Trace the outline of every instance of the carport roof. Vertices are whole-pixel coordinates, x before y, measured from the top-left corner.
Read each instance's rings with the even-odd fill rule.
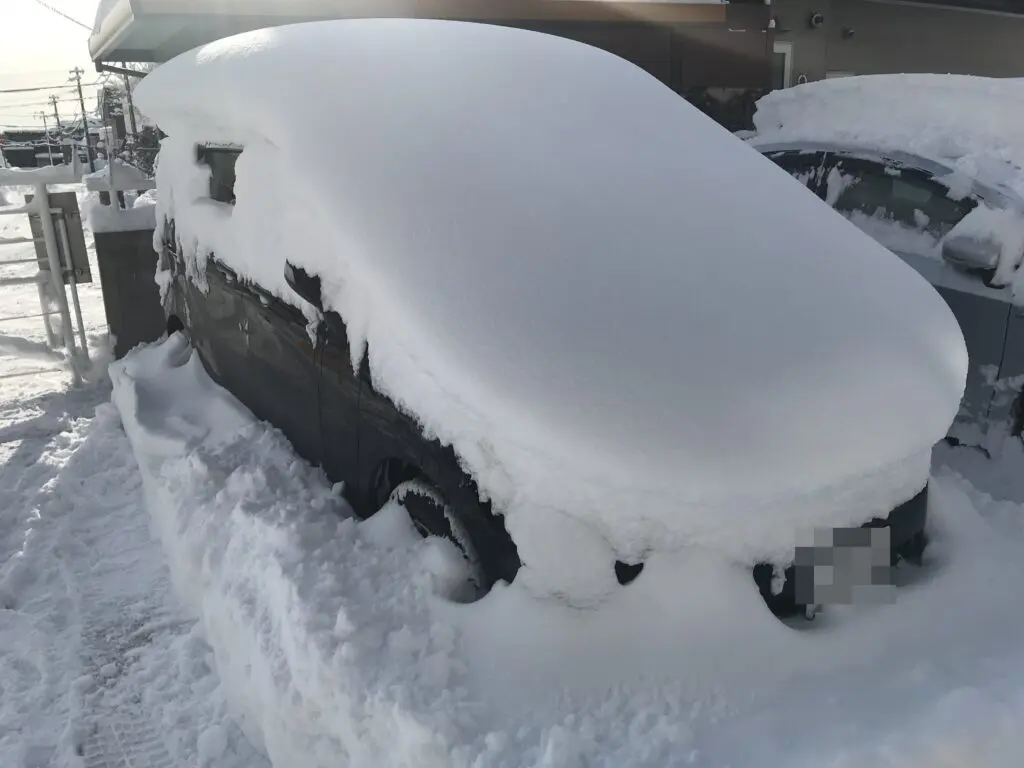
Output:
[[[169,0],[105,0],[101,3],[95,28],[89,40],[90,55],[96,63],[135,62],[164,62],[183,52],[218,39],[259,28],[308,21],[343,18],[386,17],[416,17],[461,19],[487,21],[536,19],[559,20],[620,20],[627,19],[711,23],[724,23],[728,7],[726,0],[673,0],[654,2],[642,0]]]

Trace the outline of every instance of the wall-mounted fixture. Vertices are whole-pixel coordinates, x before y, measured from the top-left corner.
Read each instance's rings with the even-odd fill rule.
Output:
[[[812,29],[817,29],[823,26],[825,22],[825,19],[822,13],[818,12],[812,12],[808,18],[808,26]]]
[[[855,29],[851,27],[842,27],[841,34],[842,38],[847,40],[853,38],[855,34]]]

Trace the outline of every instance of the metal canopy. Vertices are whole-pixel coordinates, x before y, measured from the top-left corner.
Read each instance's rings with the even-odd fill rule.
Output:
[[[308,21],[344,18],[400,17],[457,19],[482,21],[545,20],[648,21],[717,24],[725,23],[729,5],[723,0],[708,0],[704,3],[634,0],[286,0],[114,0],[111,8],[89,38],[90,55],[95,63],[138,62],[161,63],[195,47],[232,35],[261,28]]]

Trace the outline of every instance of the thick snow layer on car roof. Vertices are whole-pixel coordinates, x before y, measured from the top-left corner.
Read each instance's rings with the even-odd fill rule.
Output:
[[[738,559],[790,556],[798,527],[861,522],[910,497],[927,479],[929,447],[946,433],[963,391],[967,355],[956,320],[934,290],[908,266],[822,205],[814,196],[642,70],[611,54],[560,38],[496,26],[409,20],[361,20],[280,27],[219,41],[162,65],[138,87],[138,103],[169,134],[159,165],[158,216],[172,216],[196,278],[209,249],[237,272],[296,302],[283,280],[285,257],[325,278],[325,303],[346,318],[356,355],[367,341],[375,384],[455,451],[506,520],[524,561],[523,579],[586,601],[612,589],[610,561],[688,545],[719,547]],[[193,150],[202,141],[242,143],[233,208],[209,201]],[[577,556],[562,571],[550,548],[571,540]]]
[[[895,74],[848,77],[813,82],[769,93],[758,101],[754,119],[759,141],[773,140],[837,141],[953,161],[959,169],[986,182],[1003,184],[1024,194],[1024,79],[1002,79],[946,74]]]

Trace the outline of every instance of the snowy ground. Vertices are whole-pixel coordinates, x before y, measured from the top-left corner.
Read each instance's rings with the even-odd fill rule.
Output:
[[[935,546],[927,569],[908,576],[895,604],[840,611],[796,633],[760,613],[749,581],[712,560],[654,563],[610,616],[539,607],[515,588],[499,589],[482,603],[460,608],[437,598],[454,576],[445,547],[412,537],[397,508],[372,524],[356,524],[322,476],[296,459],[279,434],[257,423],[203,378],[181,347],[166,343],[117,368],[116,408],[109,380],[99,375],[77,390],[60,360],[45,349],[42,323],[38,319],[0,323],[0,766],[73,766],[270,766],[311,766],[742,766],[1017,766],[1024,709],[1024,603],[1019,586],[1024,569],[1024,451],[1012,447],[995,467],[957,451],[939,452],[934,481]],[[97,359],[106,345],[98,285],[83,288],[83,306]],[[37,311],[35,289],[0,288],[0,317]],[[4,236],[25,232],[0,217]],[[569,692],[544,687],[571,679]],[[13,247],[0,250],[0,260],[19,256]]]
[[[0,322],[0,765],[13,768],[64,766],[111,767],[207,765],[265,765],[228,721],[210,661],[210,651],[192,619],[187,618],[172,595],[164,555],[150,534],[137,465],[110,399],[109,382],[104,375],[107,340],[96,262],[92,263],[97,282],[81,288],[83,311],[97,369],[93,381],[75,390],[61,354],[49,350],[40,318]],[[39,313],[34,286],[0,288],[0,318]],[[27,217],[0,217],[0,237],[26,236]],[[30,245],[0,248],[0,261],[31,256]],[[34,266],[0,267],[0,278],[33,275]],[[20,195],[5,191],[9,204],[17,204]]]

